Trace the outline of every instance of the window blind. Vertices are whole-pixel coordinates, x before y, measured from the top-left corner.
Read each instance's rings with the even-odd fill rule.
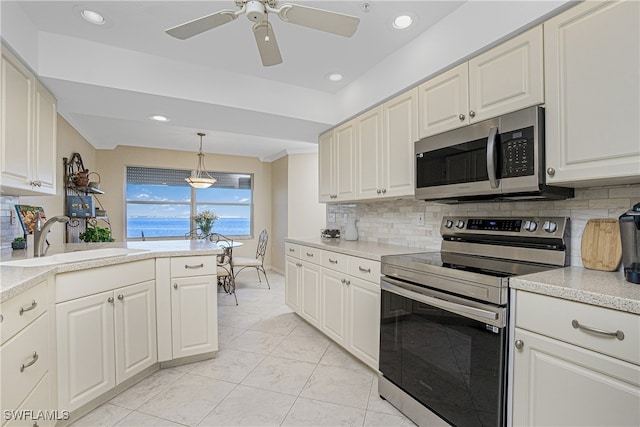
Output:
[[[142,167],[126,167],[126,178],[128,184],[151,185],[188,186],[188,183],[184,180],[191,175],[191,170]],[[217,181],[212,188],[252,189],[252,175],[248,174],[244,174],[217,172],[209,172]]]

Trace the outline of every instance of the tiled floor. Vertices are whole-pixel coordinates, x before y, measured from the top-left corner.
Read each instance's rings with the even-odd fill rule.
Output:
[[[240,275],[237,282],[238,307],[232,297],[219,292],[219,351],[214,359],[158,371],[74,423],[75,426],[369,426],[414,426],[412,422],[379,397],[377,391],[377,378],[372,370],[355,359],[303,320],[284,305],[284,277],[270,271],[271,290],[258,283],[254,272],[248,271]]]

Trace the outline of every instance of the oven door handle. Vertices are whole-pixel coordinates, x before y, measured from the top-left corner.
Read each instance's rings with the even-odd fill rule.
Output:
[[[499,318],[498,313],[464,305],[425,295],[405,289],[401,287],[392,284],[383,279],[380,285],[382,289],[398,295],[442,309],[472,316],[483,319],[495,321]]]

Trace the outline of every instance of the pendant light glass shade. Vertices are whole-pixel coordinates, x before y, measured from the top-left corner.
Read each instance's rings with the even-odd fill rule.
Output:
[[[204,155],[202,151],[202,139],[205,134],[203,133],[197,133],[200,137],[200,148],[198,154],[198,162],[197,169],[191,171],[191,176],[185,179],[191,187],[198,188],[207,188],[212,186],[216,181],[207,171],[204,162]]]

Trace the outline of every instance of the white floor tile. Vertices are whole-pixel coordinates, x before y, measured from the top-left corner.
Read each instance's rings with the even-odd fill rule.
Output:
[[[374,373],[370,368],[358,360],[337,344],[332,342],[324,354],[319,363],[322,365],[336,366],[356,370],[360,370],[366,373]]]
[[[395,408],[395,407],[385,400],[381,398],[378,392],[378,376],[374,374],[374,379],[371,388],[367,410],[399,416],[402,416],[402,413]]]
[[[289,335],[284,338],[272,352],[271,355],[273,356],[308,362],[314,363],[318,363],[324,354],[330,343],[327,338],[306,336],[293,336]]]
[[[267,355],[271,353],[286,336],[275,334],[271,334],[266,332],[247,330],[246,332],[230,341],[227,347],[231,349]]]
[[[302,392],[299,396],[322,401],[330,402],[363,409],[366,409],[369,398],[370,390],[373,378],[373,374],[340,367],[318,365]]]
[[[139,412],[133,411],[127,416],[116,424],[114,426],[123,427],[182,427],[183,424],[174,423],[174,422]]]
[[[362,426],[365,415],[365,410],[340,405],[332,403],[323,402],[302,398],[298,398],[290,412],[282,425],[285,426]]]
[[[71,426],[84,427],[84,426],[91,427],[95,427],[112,426],[132,412],[131,410],[108,403],[107,403],[100,406],[85,416],[72,423]]]
[[[222,349],[216,353],[214,358],[199,362],[193,364],[193,369],[189,372],[193,375],[199,375],[238,384],[252,371],[254,370],[265,357],[264,355],[229,349]]]
[[[282,313],[265,318],[258,322],[250,326],[250,329],[255,330],[284,335],[289,335],[300,323],[300,318],[293,313]]]
[[[410,420],[402,415],[400,416],[370,411],[367,411],[364,423],[364,426],[379,427],[394,427],[415,426],[415,424]]]
[[[113,398],[110,403],[129,409],[136,409],[183,376],[185,373],[175,369],[161,369]]]
[[[258,367],[245,378],[242,384],[255,387],[298,396],[307,382],[316,367],[315,363],[304,362],[268,356]]]

